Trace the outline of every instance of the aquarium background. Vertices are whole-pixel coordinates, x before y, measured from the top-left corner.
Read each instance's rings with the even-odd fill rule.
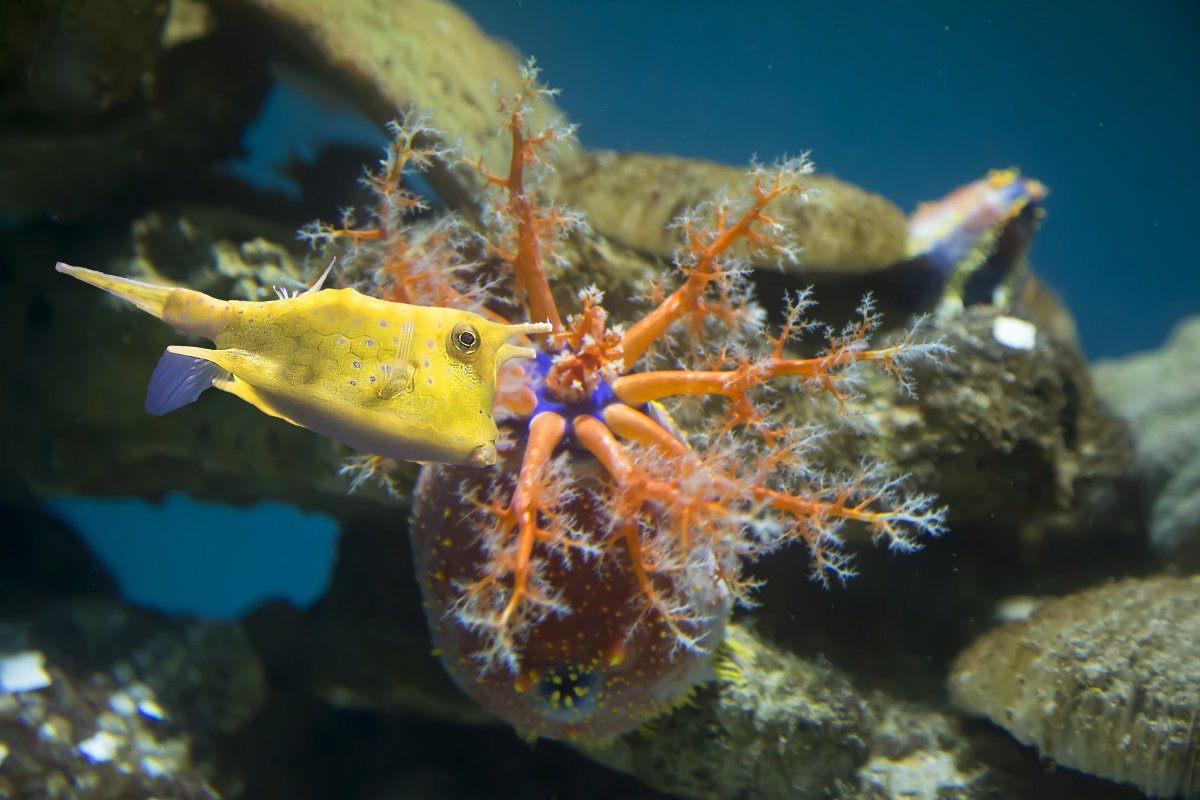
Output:
[[[1040,3],[760,2],[747,11],[725,2],[474,2],[459,3],[487,31],[536,56],[587,147],[641,150],[738,163],[808,150],[819,168],[883,195],[909,210],[997,167],[1017,166],[1048,185],[1047,217],[1033,244],[1031,263],[1074,312],[1085,352],[1093,360],[1156,347],[1179,317],[1200,311],[1200,272],[1195,268],[1194,232],[1200,210],[1200,3]],[[336,532],[331,520],[272,507],[244,510],[204,507],[176,497],[159,508],[139,502],[60,500],[55,507],[79,526],[134,600],[172,610],[233,617],[272,595],[305,605],[320,595],[331,563]],[[280,166],[293,156],[310,159],[330,140],[383,144],[382,134],[299,77],[284,74],[258,125],[246,135],[247,155],[230,168],[256,182],[287,188]]]

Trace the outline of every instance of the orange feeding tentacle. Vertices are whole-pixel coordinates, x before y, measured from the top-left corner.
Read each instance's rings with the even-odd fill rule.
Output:
[[[656,371],[625,375],[614,380],[612,386],[614,394],[626,403],[637,405],[671,396],[684,395],[717,395],[734,398],[757,386],[779,377],[796,377],[820,382],[823,388],[834,393],[835,369],[857,362],[881,362],[889,369],[894,369],[894,362],[902,352],[902,345],[875,350],[857,350],[842,348],[820,357],[805,359],[771,358],[729,370],[697,371],[690,370]]]
[[[615,395],[627,404],[639,405],[666,397],[678,395],[716,395],[729,396],[735,392],[730,383],[736,376],[734,371],[701,371],[680,370],[637,373],[620,377],[613,382],[612,388]]]
[[[508,625],[526,595],[531,564],[531,558],[538,531],[538,514],[540,507],[538,492],[547,463],[565,433],[565,420],[558,413],[544,412],[532,418],[529,427],[529,435],[520,472],[510,506],[517,527],[518,545],[513,572],[513,588],[507,604],[501,616],[501,625]]]
[[[528,302],[530,318],[537,321],[550,321],[555,332],[562,331],[562,321],[543,266],[549,244],[574,223],[574,219],[554,208],[545,209],[539,203],[534,191],[525,186],[525,171],[528,164],[542,162],[540,151],[551,143],[572,136],[573,128],[558,129],[551,127],[536,135],[530,135],[525,129],[525,119],[535,97],[548,92],[537,84],[537,69],[531,64],[523,68],[523,87],[513,102],[501,101],[501,110],[509,116],[507,124],[511,140],[511,153],[507,175],[502,176],[487,172],[480,160],[473,164],[488,184],[498,187],[505,195],[505,201],[499,213],[515,226],[515,245],[488,244],[512,269],[517,286],[524,291]]]
[[[635,513],[643,502],[654,500],[671,507],[678,502],[678,490],[667,482],[647,479],[638,468],[610,429],[597,418],[589,415],[581,415],[574,418],[573,429],[577,440],[596,457],[621,488],[630,492],[630,499],[626,513]]]
[[[511,263],[517,284],[525,290],[528,298],[530,318],[537,321],[550,320],[555,331],[562,330],[562,321],[550,290],[543,264],[542,221],[538,217],[538,206],[524,187],[524,165],[531,157],[532,149],[543,141],[538,137],[528,139],[524,137],[520,116],[514,111],[510,127],[512,135],[512,152],[509,175],[505,183],[510,207],[517,224],[517,251]]]
[[[627,484],[635,478],[636,470],[630,458],[605,424],[595,417],[588,415],[581,415],[574,418],[573,429],[578,441],[598,459],[615,481],[621,484]]]
[[[597,457],[624,492],[625,500],[620,522],[615,531],[616,538],[623,540],[630,559],[630,566],[645,602],[643,616],[652,611],[674,636],[677,645],[694,650],[702,649],[703,633],[698,637],[686,628],[697,621],[698,610],[678,603],[669,595],[673,592],[671,579],[664,576],[681,570],[687,556],[665,559],[661,551],[655,557],[650,539],[644,537],[639,515],[648,502],[662,509],[671,521],[668,527],[675,534],[678,553],[689,554],[692,546],[691,530],[693,511],[684,500],[678,487],[670,482],[650,479],[636,465],[605,423],[590,415],[575,418],[573,429],[579,442]],[[639,431],[652,439],[658,439],[652,428],[658,425],[646,417],[644,423],[635,419],[639,412],[629,409],[630,415],[617,411],[613,416],[619,423],[627,423],[626,430]],[[720,514],[714,503],[703,503],[708,513]]]
[[[617,435],[644,445],[656,447],[666,453],[681,457],[687,455],[688,447],[671,433],[645,414],[623,404],[611,404],[604,411],[604,420],[608,427]]]

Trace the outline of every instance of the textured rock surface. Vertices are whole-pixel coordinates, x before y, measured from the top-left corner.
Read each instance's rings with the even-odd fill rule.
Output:
[[[957,718],[884,692],[864,689],[856,680],[823,659],[803,658],[781,650],[740,624],[728,627],[727,646],[718,664],[718,680],[698,690],[692,701],[648,726],[647,732],[631,734],[604,749],[589,751],[593,757],[662,790],[697,800],[723,800],[727,798],[840,798],[860,800],[970,800],[987,798],[1054,797],[1120,798],[1127,796],[1097,781],[1049,773],[985,730],[967,730]]]
[[[0,213],[23,217],[49,216],[59,220],[107,213],[122,205],[135,207],[150,195],[171,195],[181,186],[204,182],[207,162],[235,154],[243,127],[253,119],[270,83],[266,70],[244,40],[222,34],[165,46],[162,41],[169,3],[140,0],[57,0],[49,3],[5,3],[0,9],[0,65],[0,78]]]
[[[37,688],[21,691],[0,691],[0,796],[23,798],[41,797],[68,800],[105,800],[116,797],[134,799],[164,797],[211,800],[219,797],[193,763],[188,738],[172,734],[162,719],[156,696],[141,683],[123,684],[106,676],[75,677],[45,660],[38,650],[0,653],[0,671],[23,670]]]
[[[450,3],[439,0],[347,0],[334,4],[321,0],[226,0],[220,4],[238,25],[250,24],[274,35],[261,43],[269,49],[273,38],[299,48],[307,69],[317,69],[381,126],[409,107],[433,113],[436,126],[451,144],[460,141],[468,152],[482,154],[489,169],[502,170],[509,151],[505,142],[495,136],[497,94],[508,97],[520,87],[517,57],[507,47],[485,35],[470,17]],[[478,182],[478,174],[468,167],[446,169],[439,167],[428,178],[447,203],[468,213],[473,208],[472,191]],[[544,98],[538,102],[535,117],[545,121],[559,113],[553,103]],[[242,20],[240,15],[252,9],[262,14],[260,20]]]
[[[1022,621],[1009,623],[981,637],[958,658],[948,684],[953,699],[962,710],[986,716],[1055,762],[1118,781],[1133,783],[1152,796],[1200,798],[1200,575],[1191,579],[1162,577],[1114,582],[1050,602]]]
[[[171,797],[192,798],[237,797],[242,781],[217,740],[247,724],[264,702],[265,687],[259,663],[238,625],[219,623],[175,623],[110,600],[79,600],[48,608],[26,619],[0,622],[0,796],[91,799]]]
[[[153,93],[153,71],[161,54],[160,38],[167,16],[168,4],[157,0],[48,0],[36,3],[5,3],[0,10],[0,87],[0,120],[20,119],[26,115],[78,115],[87,118],[126,104],[139,102]]]
[[[856,771],[867,761],[867,715],[863,702],[845,676],[826,663],[804,661],[764,645],[745,630],[732,625],[726,633],[726,655],[717,668],[721,677],[716,683],[700,688],[689,705],[651,724],[649,737],[633,734],[592,754],[606,763],[633,774],[656,788],[694,798],[757,797],[824,797],[829,787],[853,780]]]
[[[1056,515],[1074,518],[1062,522],[1077,529],[1096,510],[1110,507],[1117,498],[1116,482],[1129,471],[1130,438],[1124,425],[1097,401],[1081,355],[1076,350],[1041,333],[1030,350],[1004,345],[996,327],[1009,319],[984,306],[968,308],[961,317],[936,324],[933,333],[942,333],[956,352],[935,366],[920,365],[914,370],[919,400],[911,407],[925,424],[917,428],[903,407],[890,416],[886,405],[882,409],[882,440],[889,446],[886,456],[949,504],[953,520],[1012,530],[1048,525]]]
[[[1136,467],[1150,513],[1150,537],[1156,549],[1188,571],[1200,567],[1200,316],[1181,322],[1161,349],[1116,360],[1098,362],[1091,368],[1099,395],[1118,413],[1130,422],[1136,442]]]
[[[744,184],[744,169],[699,160],[649,154],[584,151],[561,165],[549,188],[563,204],[583,210],[592,229],[619,244],[668,260],[680,242],[679,232],[670,225],[686,209]],[[811,181],[812,193],[807,201],[792,201],[772,210],[803,246],[802,270],[805,274],[829,271],[842,274],[876,270],[903,259],[908,223],[902,211],[885,199],[828,176],[814,176]],[[775,266],[770,261],[758,266]]]
[[[995,330],[1008,319],[989,306],[971,306],[958,316],[933,320],[920,337],[943,340],[955,351],[935,364],[914,365],[916,399],[907,395],[887,376],[869,374],[856,426],[842,426],[824,449],[831,466],[849,470],[864,453],[911,475],[922,490],[933,492],[949,506],[952,521],[1006,531],[1024,530],[1031,535],[1051,525],[1081,531],[1088,516],[1124,497],[1120,481],[1130,470],[1131,439],[1124,424],[1097,401],[1082,356],[1070,346],[1039,332],[1030,350],[1005,345]],[[786,412],[801,415],[839,415],[833,403],[816,403],[802,394],[790,397]]]

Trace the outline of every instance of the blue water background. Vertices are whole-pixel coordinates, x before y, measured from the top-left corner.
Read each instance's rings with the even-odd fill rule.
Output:
[[[588,147],[640,150],[739,163],[809,150],[819,169],[885,195],[907,210],[998,167],[1016,166],[1049,185],[1048,215],[1030,254],[1036,271],[1060,292],[1076,318],[1085,352],[1093,359],[1157,347],[1180,316],[1200,312],[1200,279],[1193,236],[1200,218],[1200,3],[931,2],[725,3],[667,1],[580,2],[471,0],[459,4],[489,32],[538,57],[547,82],[563,90],[560,100]],[[69,510],[137,601],[213,615],[233,615],[274,594],[304,605],[320,595],[332,555],[333,525],[326,519],[194,507],[179,499],[158,512],[133,503],[126,513],[95,513],[74,500]],[[384,143],[375,127],[298,88],[278,90],[246,142],[252,153],[237,168],[263,182],[283,181],[269,171],[290,153],[309,158],[325,139]],[[126,531],[145,523],[156,539],[131,539]]]

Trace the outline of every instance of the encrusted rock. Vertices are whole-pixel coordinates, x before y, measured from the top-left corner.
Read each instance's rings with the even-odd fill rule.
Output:
[[[240,794],[240,779],[218,740],[220,735],[234,732],[254,716],[264,699],[265,687],[257,659],[239,626],[221,623],[179,623],[108,600],[80,600],[50,608],[22,622],[0,624],[0,797],[42,797],[84,799],[175,797],[206,799]]]
[[[76,115],[88,118],[126,104],[139,102],[153,93],[154,70],[161,53],[160,36],[167,14],[168,3],[157,0],[49,0],[34,3],[6,2],[0,10],[0,87],[0,119],[28,119],[28,115]]]
[[[106,800],[117,797],[132,800],[169,797],[191,800],[216,800],[219,796],[195,767],[188,739],[172,732],[154,693],[142,684],[123,685],[109,677],[92,675],[78,678],[47,661],[39,650],[0,652],[0,671],[14,683],[0,687],[0,797],[29,798],[38,797],[68,800]]]
[[[1010,529],[1027,529],[1062,518],[1109,507],[1117,496],[1115,483],[1129,471],[1129,431],[1096,399],[1081,355],[1071,347],[989,306],[974,306],[954,318],[936,322],[926,336],[943,336],[955,352],[935,365],[915,366],[916,401],[890,401],[883,395],[868,415],[882,435],[874,440],[888,449],[883,455],[950,506],[952,519]],[[1007,338],[1006,326],[1025,326],[1033,336],[1027,348]]]
[[[1022,320],[1009,317],[990,306],[970,306],[957,316],[933,319],[918,335],[924,340],[942,339],[954,351],[934,362],[913,365],[915,398],[905,393],[889,375],[869,374],[852,418],[858,425],[828,426],[836,432],[822,448],[830,467],[851,471],[864,453],[911,476],[916,486],[935,495],[948,506],[954,524],[978,524],[994,529],[1032,533],[1051,525],[1077,531],[1081,519],[1121,497],[1117,482],[1128,473],[1131,446],[1125,425],[1096,400],[1083,359],[1076,350]],[[822,425],[845,415],[835,403],[795,393],[786,400],[786,413],[817,416]],[[1019,326],[1030,335],[1028,345],[1007,341],[1004,326]]]
[[[1200,453],[1172,476],[1154,501],[1149,522],[1149,529],[1152,543],[1161,552],[1170,557],[1183,568],[1189,570],[1200,567]]]
[[[1091,370],[1099,395],[1130,423],[1135,436],[1137,471],[1150,512],[1149,524],[1151,541],[1157,550],[1187,570],[1200,567],[1200,317],[1193,317],[1179,324],[1160,350],[1096,363]]]
[[[589,753],[603,762],[633,774],[653,787],[692,798],[722,798],[745,796],[772,798],[824,797],[839,782],[850,782],[868,758],[866,708],[848,679],[825,661],[805,661],[765,645],[744,629],[731,624],[727,629],[723,658],[718,667],[719,680],[698,690],[694,699],[678,711],[652,723],[649,736],[636,733]]]
[[[245,41],[221,33],[179,43],[178,37],[164,45],[163,37],[169,3],[150,0],[56,0],[46,3],[3,3],[0,8],[0,82],[0,214],[29,218],[48,216],[61,220],[105,214],[122,204],[135,206],[153,195],[173,195],[179,187],[203,181],[210,163],[236,153],[243,127],[253,119],[270,85],[266,69]]]
[[[1200,576],[1189,578],[1156,577],[1111,583],[1050,602],[1022,621],[1005,624],[980,638],[958,657],[949,681],[952,700],[965,711],[987,717],[1059,764],[1135,785],[1154,797],[1200,798]]]
[[[1013,758],[1004,741],[966,730],[957,718],[864,686],[822,658],[804,658],[781,650],[739,623],[732,623],[717,664],[716,681],[698,690],[692,699],[668,715],[602,749],[587,750],[593,758],[635,776],[655,788],[698,800],[752,797],[764,800],[832,797],[859,800],[964,800],[1018,797],[1110,797],[1091,786],[1072,786],[1064,775],[1049,775],[1038,765]]]
[[[402,108],[433,112],[433,122],[449,143],[460,142],[468,152],[482,154],[489,169],[502,172],[509,153],[507,143],[495,135],[497,95],[509,96],[521,88],[517,57],[507,47],[487,36],[467,14],[450,3],[439,0],[345,0],[332,4],[323,0],[225,0],[221,5],[233,14],[255,9],[267,23],[262,29],[277,34],[260,43],[266,48],[276,38],[301,46],[308,69],[318,69],[381,125],[394,119]],[[450,168],[438,164],[427,178],[447,203],[465,212],[474,207],[472,196],[479,175],[468,167]],[[559,113],[548,97],[535,102],[535,116],[544,122]]]

